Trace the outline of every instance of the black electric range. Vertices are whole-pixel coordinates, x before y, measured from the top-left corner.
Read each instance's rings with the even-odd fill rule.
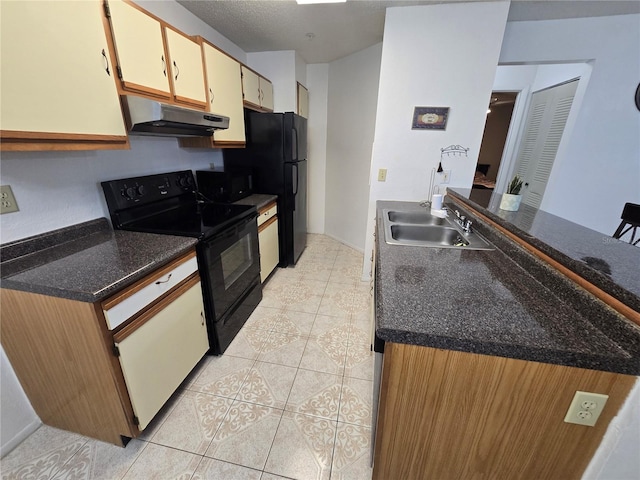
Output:
[[[191,170],[108,181],[102,185],[114,229],[193,237],[200,239],[196,247],[210,344],[210,353],[219,354],[223,353],[262,298],[257,229],[257,211],[254,206],[238,205],[210,202],[198,191]]]

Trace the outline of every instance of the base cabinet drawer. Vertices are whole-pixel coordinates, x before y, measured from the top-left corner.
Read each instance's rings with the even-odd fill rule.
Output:
[[[203,356],[209,348],[200,281],[197,277],[186,283],[165,299],[114,336],[115,344],[119,352],[119,359],[134,411],[138,421],[138,429],[143,430]]]

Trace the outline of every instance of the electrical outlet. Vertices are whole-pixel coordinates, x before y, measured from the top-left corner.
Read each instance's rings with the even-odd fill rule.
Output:
[[[378,172],[378,181],[381,182],[385,182],[386,180],[387,173],[387,169],[383,168],[380,168]]]
[[[450,182],[451,170],[444,170],[439,174],[441,175],[440,179],[440,183],[443,184],[447,184]]]
[[[0,214],[15,212],[19,210],[19,209],[11,188],[9,185],[0,186]]]
[[[567,423],[572,423],[589,426],[594,426],[601,413],[608,398],[608,395],[578,391],[577,390],[565,417],[564,421]]]

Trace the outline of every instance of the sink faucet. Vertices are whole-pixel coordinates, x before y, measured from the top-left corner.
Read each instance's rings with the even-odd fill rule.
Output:
[[[453,219],[456,223],[462,227],[463,231],[467,233],[471,233],[472,231],[472,221],[467,219],[463,214],[462,216],[458,210],[454,210],[454,211],[456,218]]]

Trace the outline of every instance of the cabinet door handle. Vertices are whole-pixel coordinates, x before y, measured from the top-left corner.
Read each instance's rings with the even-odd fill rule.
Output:
[[[170,278],[171,280],[172,273],[170,273],[167,278],[166,280],[159,280],[154,283],[157,285],[169,282]]]
[[[204,314],[201,310],[201,325],[204,326],[205,324],[205,319]]]
[[[211,88],[209,88],[210,96],[211,100],[210,98],[210,104],[212,105],[214,100],[214,96],[213,92]]]
[[[176,81],[179,75],[179,68],[176,63],[177,62],[173,61],[173,64],[176,70],[175,79]]]
[[[165,77],[167,76],[166,69],[166,64],[165,59],[163,54],[161,57],[163,72],[163,73]]]
[[[108,59],[106,53],[104,49],[102,49],[102,53],[101,51],[105,64],[105,69],[106,73],[110,76],[109,64]]]

